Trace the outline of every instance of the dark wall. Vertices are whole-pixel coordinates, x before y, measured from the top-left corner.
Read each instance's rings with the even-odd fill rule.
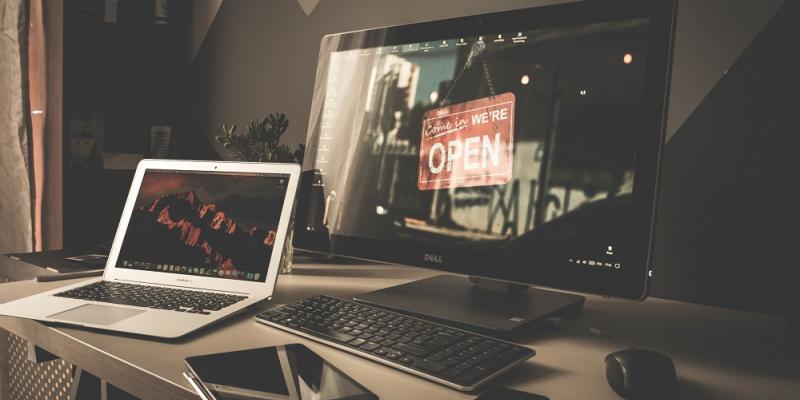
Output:
[[[800,245],[800,190],[796,187],[800,181],[800,114],[800,79],[797,74],[800,69],[800,7],[796,1],[784,5],[685,122],[666,145],[659,201],[656,237],[656,274],[650,294],[656,296],[781,314],[800,313],[797,249]]]
[[[772,312],[776,303],[785,302],[792,243],[800,243],[789,227],[797,220],[791,183],[798,170],[788,157],[798,145],[788,134],[794,127],[784,120],[793,115],[779,96],[786,93],[777,73],[791,61],[774,57],[773,41],[758,36],[785,2],[781,0],[681,0],[677,25],[663,179],[656,238],[656,273],[650,293],[654,296]],[[209,2],[198,0],[199,15],[207,15],[220,7],[204,39],[195,38],[201,44],[192,63],[188,98],[192,98],[191,120],[205,136],[220,123],[244,123],[250,118],[274,111],[286,112],[292,121],[284,142],[291,145],[305,140],[320,38],[323,34],[563,2],[559,0],[448,0],[411,2],[391,0],[323,0],[307,15],[296,0],[245,0]],[[790,53],[791,42],[784,41],[785,53]]]
[[[360,0],[321,0],[308,16],[298,3],[315,3],[308,0],[246,0],[224,1],[194,0],[195,29],[193,42],[201,44],[191,66],[189,98],[193,100],[191,118],[197,129],[210,136],[213,127],[223,123],[244,125],[248,119],[275,111],[285,112],[291,122],[285,137],[287,145],[304,141],[308,123],[320,39],[325,34],[460,16],[567,2],[563,0],[438,0],[434,1]],[[679,6],[667,137],[672,135],[771,17],[784,0],[683,0]],[[216,10],[213,21],[209,26],[207,20]]]

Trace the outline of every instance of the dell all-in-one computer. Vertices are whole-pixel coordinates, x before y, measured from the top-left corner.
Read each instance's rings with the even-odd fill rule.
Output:
[[[318,296],[258,316],[264,322],[462,390],[471,390],[532,355],[532,350],[469,332],[481,331],[495,337],[514,332],[536,320],[582,306],[583,296],[552,290],[525,288],[530,285],[635,299],[644,298],[650,273],[655,198],[664,125],[675,10],[674,1],[589,1],[329,35],[322,39],[295,224],[295,246],[313,252],[429,268],[470,276],[442,275],[356,296],[354,301]]]
[[[654,208],[669,78],[674,2],[594,1],[528,9],[325,36],[321,44],[295,232],[296,246],[317,252],[424,267],[479,277],[471,280],[445,275],[356,297],[362,301],[493,330],[507,331],[563,308],[581,305],[581,296],[540,290],[511,293],[496,295],[479,287],[488,279],[636,299],[644,298],[651,266]]]

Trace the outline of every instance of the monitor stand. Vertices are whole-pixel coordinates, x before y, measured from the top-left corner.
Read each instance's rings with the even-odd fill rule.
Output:
[[[517,284],[484,278],[439,275],[432,277],[356,296],[356,301],[412,314],[495,336],[513,336],[532,324],[545,318],[579,310],[585,301],[584,296],[528,287],[522,284]]]

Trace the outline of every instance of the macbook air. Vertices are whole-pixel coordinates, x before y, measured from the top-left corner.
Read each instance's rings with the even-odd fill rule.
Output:
[[[290,164],[157,160],[143,160],[138,165],[102,278],[92,279],[0,305],[0,315],[12,316],[164,338],[176,338],[243,310],[257,302],[272,298],[300,173],[300,165]]]

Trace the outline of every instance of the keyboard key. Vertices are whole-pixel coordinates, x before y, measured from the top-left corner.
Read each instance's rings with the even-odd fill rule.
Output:
[[[456,368],[450,368],[446,370],[440,374],[444,377],[449,379],[454,377],[462,373],[464,371],[463,370]]]
[[[377,343],[373,342],[368,342],[360,346],[360,348],[365,350],[370,351],[374,350],[380,347],[381,346]]]
[[[393,347],[399,350],[405,351],[414,355],[421,356],[427,355],[430,351],[422,347],[417,346],[404,343],[396,343]]]
[[[351,341],[348,344],[352,346],[359,346],[367,342],[363,339],[355,339]]]
[[[375,354],[380,355],[382,356],[387,354],[388,352],[389,351],[385,348],[379,348],[374,351]]]
[[[472,382],[481,376],[486,375],[487,371],[486,369],[480,367],[476,367],[466,371],[462,374],[455,377],[455,381],[460,383],[466,385]]]
[[[313,325],[308,325],[300,328],[300,330],[305,331],[311,333],[315,333],[322,336],[333,339],[338,342],[345,343],[349,342],[354,339],[354,336],[339,332],[331,330],[321,326]]]
[[[428,359],[424,359],[414,365],[424,370],[436,373],[443,370],[447,367],[440,363]]]

